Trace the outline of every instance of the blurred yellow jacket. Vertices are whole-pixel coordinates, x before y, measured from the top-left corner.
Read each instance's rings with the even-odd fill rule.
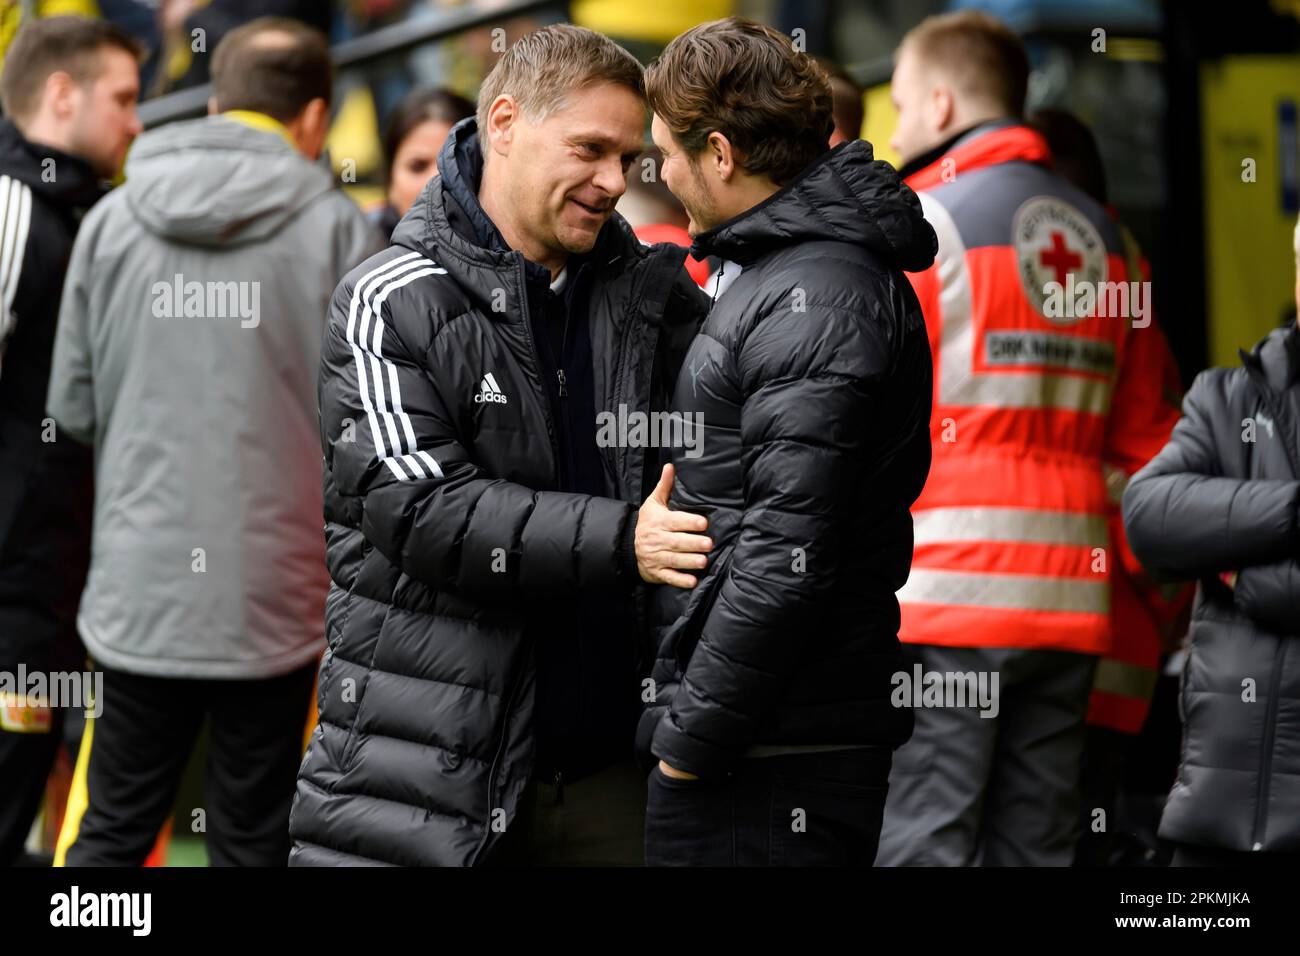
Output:
[[[700,23],[725,17],[735,13],[736,0],[659,0],[654,4],[632,3],[627,0],[574,0],[571,10],[574,23],[616,38],[631,39],[657,43],[666,43],[679,34]]]
[[[32,15],[39,17],[49,17],[65,15],[78,15],[96,17],[102,15],[96,0],[0,0],[0,68],[2,68],[5,54],[22,21]]]

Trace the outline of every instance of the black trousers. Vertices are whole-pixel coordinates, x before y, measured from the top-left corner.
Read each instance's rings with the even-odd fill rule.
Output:
[[[666,776],[655,766],[648,778],[645,839],[647,865],[740,866],[870,866],[876,855],[893,751],[886,746],[857,749],[792,754],[745,759],[731,776],[716,780],[682,780]]]
[[[16,732],[0,729],[0,780],[4,793],[0,798],[0,867],[12,866],[21,857],[25,841],[43,798],[47,780],[62,742],[63,710],[55,708],[50,711],[51,725],[47,732]]]
[[[289,851],[288,816],[303,751],[305,726],[317,662],[285,675],[263,680],[195,680],[149,677],[104,669],[102,713],[87,722],[72,799],[84,780],[85,813],[76,815],[71,800],[56,860],[70,866],[138,866],[144,861],[174,806],[181,778],[205,718],[210,718],[210,745],[205,776],[204,805],[182,813],[192,831],[205,833],[211,865],[286,866]]]

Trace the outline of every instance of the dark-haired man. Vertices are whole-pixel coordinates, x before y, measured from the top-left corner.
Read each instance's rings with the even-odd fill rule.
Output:
[[[921,311],[902,270],[926,269],[935,254],[935,238],[916,197],[862,140],[826,149],[832,126],[832,92],[824,70],[771,28],[735,18],[700,25],[675,39],[646,74],[654,140],[664,153],[663,178],[690,215],[694,255],[718,255],[740,273],[719,297],[688,353],[672,408],[707,425],[700,455],[676,454],[672,508],[706,514],[716,549],[693,591],[659,589],[656,610],[665,627],[653,674],[658,698],[643,714],[638,743],[658,760],[647,785],[646,856],[650,864],[735,865],[871,864],[875,854],[893,748],[911,733],[910,712],[891,706],[891,676],[901,665],[895,592],[907,578],[912,545],[909,505],[919,495],[929,467],[930,357]]]
[[[44,412],[60,293],[80,214],[102,196],[102,181],[115,176],[140,125],[135,110],[139,87],[137,49],[129,38],[110,25],[76,16],[36,20],[19,31],[5,58],[0,93],[6,118],[0,122],[0,672],[15,674],[20,664],[30,673],[81,670],[84,656],[73,621],[89,555],[91,460],[87,449],[57,433]],[[21,689],[0,693],[0,777],[6,788],[0,802],[0,866],[8,865],[22,847],[58,747],[65,713],[49,696],[29,695]]]
[[[334,283],[378,244],[363,216],[317,163],[327,129],[333,77],[326,38],[294,21],[266,19],[233,30],[214,51],[212,117],[167,126],[140,138],[127,163],[127,182],[87,216],[75,246],[61,308],[47,410],[74,438],[94,445],[97,484],[93,556],[78,618],[80,633],[103,676],[102,714],[89,721],[76,771],[88,797],[84,812],[74,803],[60,838],[55,862],[71,865],[139,865],[172,808],[180,778],[205,717],[212,728],[204,807],[190,818],[207,832],[209,858],[216,865],[283,865],[289,851],[287,821],[315,669],[323,648],[324,574],[315,384],[324,316]]]

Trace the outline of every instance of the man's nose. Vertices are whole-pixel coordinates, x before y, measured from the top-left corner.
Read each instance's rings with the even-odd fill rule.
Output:
[[[601,163],[593,180],[593,185],[616,200],[626,191],[626,174],[618,157],[612,157],[607,161]]]

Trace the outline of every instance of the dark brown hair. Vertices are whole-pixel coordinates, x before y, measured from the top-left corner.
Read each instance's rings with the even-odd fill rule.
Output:
[[[1096,139],[1090,128],[1071,112],[1058,109],[1043,109],[1029,118],[1029,125],[1044,137],[1052,154],[1053,166],[1057,172],[1101,204],[1108,202],[1105,168]]]
[[[973,10],[928,17],[905,36],[899,50],[914,50],[925,64],[943,70],[959,93],[989,101],[999,106],[1010,116],[1020,118],[1024,110],[1030,69],[1027,53],[1020,38],[1000,20],[990,14]]]
[[[835,127],[847,131],[848,138],[853,139],[860,137],[865,118],[865,105],[863,99],[864,90],[854,77],[841,65],[826,57],[815,57],[816,61],[825,71],[830,79],[833,99],[833,114]]]
[[[475,114],[475,104],[459,94],[444,88],[417,88],[407,93],[394,109],[386,124],[382,144],[386,162],[386,180],[391,178],[392,167],[401,144],[413,130],[422,124],[429,121],[453,125],[462,119]]]
[[[318,98],[330,103],[332,96],[332,62],[327,38],[320,32],[296,20],[274,17],[263,17],[238,27],[224,36],[214,52],[211,69],[213,95],[219,111],[240,109],[260,112],[286,123],[297,117],[308,103]]]
[[[100,54],[105,47],[117,48],[139,61],[144,53],[141,46],[116,26],[104,21],[78,16],[61,16],[34,20],[23,25],[5,54],[3,74],[0,78],[0,101],[7,116],[26,121],[38,107],[41,94],[49,77],[57,71],[66,71],[79,86],[91,83],[98,78],[102,70]]]
[[[832,92],[827,75],[810,56],[795,49],[790,38],[772,28],[744,18],[732,17],[699,25],[674,39],[646,72],[646,90],[650,105],[690,157],[698,157],[713,130],[722,133],[739,155],[740,166],[750,174],[764,174],[780,186],[790,182],[824,151],[833,126]]]

